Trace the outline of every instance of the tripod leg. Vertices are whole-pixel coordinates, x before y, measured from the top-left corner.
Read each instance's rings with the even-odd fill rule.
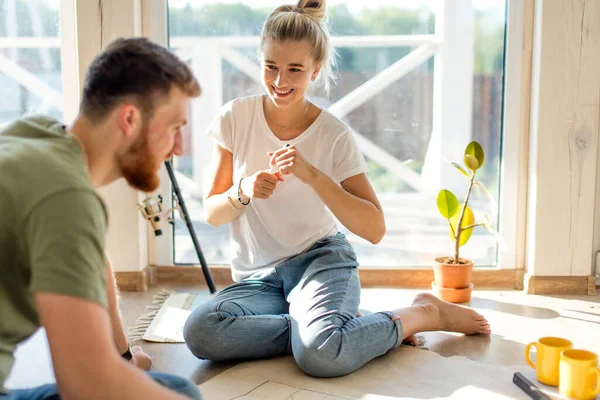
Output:
[[[216,288],[214,283],[198,241],[196,234],[181,192],[172,167],[171,161],[166,161],[165,163],[173,188],[176,197],[185,222],[191,237],[198,257],[202,268],[205,279],[211,293],[216,293]]]

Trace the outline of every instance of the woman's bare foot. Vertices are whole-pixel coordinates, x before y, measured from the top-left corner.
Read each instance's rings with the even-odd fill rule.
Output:
[[[428,293],[421,293],[414,298],[413,306],[425,306],[429,307],[434,306],[439,312],[439,330],[443,331],[463,333],[468,335],[479,334],[483,334],[487,335],[491,334],[491,330],[488,321],[481,315],[474,310],[458,305],[446,302]]]
[[[418,347],[418,340],[416,336],[414,335],[412,335],[408,337],[403,339],[402,344],[409,345],[409,346]]]
[[[402,344],[409,346],[423,348],[425,348],[426,340],[424,336],[422,335],[412,335],[403,339]]]

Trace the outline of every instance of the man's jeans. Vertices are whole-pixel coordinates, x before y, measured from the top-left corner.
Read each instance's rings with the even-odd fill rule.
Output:
[[[190,381],[174,375],[153,372],[149,372],[148,375],[158,383],[165,387],[195,400],[201,400],[202,398],[196,385]],[[30,389],[22,389],[10,391],[7,395],[0,394],[0,400],[60,400],[60,398],[56,384],[50,384],[39,387]]]
[[[355,252],[342,233],[315,242],[310,249],[290,259],[276,267],[257,272],[248,278],[223,290],[213,299],[194,310],[184,327],[184,338],[191,352],[199,358],[216,361],[263,358],[288,354],[292,353],[299,367],[307,374],[319,377],[334,377],[351,373],[369,361],[397,347],[402,343],[403,333],[400,318],[392,322],[393,312],[383,312],[357,318],[360,296],[360,285]]]

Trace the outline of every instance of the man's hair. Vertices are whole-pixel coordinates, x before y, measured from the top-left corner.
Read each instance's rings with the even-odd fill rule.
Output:
[[[120,38],[109,44],[93,61],[86,75],[80,111],[93,121],[101,121],[110,113],[117,104],[124,101],[131,101],[139,107],[145,119],[150,117],[159,100],[167,96],[173,87],[177,87],[190,97],[196,97],[200,95],[200,87],[190,68],[174,54],[165,48],[145,38]]]

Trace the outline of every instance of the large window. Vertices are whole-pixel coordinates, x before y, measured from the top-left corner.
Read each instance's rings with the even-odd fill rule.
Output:
[[[0,92],[0,127],[25,114],[47,114],[59,119],[63,118],[63,109],[59,28],[59,0],[0,0]]]
[[[338,82],[328,94],[318,87],[310,97],[313,102],[339,116],[353,129],[370,169],[368,176],[383,204],[388,232],[380,244],[374,246],[343,229],[354,246],[362,267],[429,267],[434,257],[450,253],[452,249],[447,223],[437,212],[435,198],[439,188],[450,188],[462,197],[467,187],[465,179],[446,160],[461,162],[463,149],[472,140],[480,141],[486,153],[486,164],[479,176],[495,198],[499,200],[500,180],[506,6],[504,1],[426,0],[422,1],[376,0],[361,2],[330,0],[328,11],[338,57]],[[262,93],[257,56],[258,37],[262,23],[272,9],[282,4],[282,0],[240,1],[198,1],[169,0],[169,46],[192,65],[203,89],[203,96],[194,102],[191,124],[185,136],[185,154],[175,160],[178,177],[207,261],[211,264],[227,264],[230,258],[229,227],[213,228],[203,220],[202,205],[203,185],[210,162],[212,143],[203,132],[222,104],[236,97]],[[495,238],[481,228],[476,228],[470,241],[462,250],[462,255],[471,259],[479,266],[496,266],[498,252]],[[175,263],[198,263],[186,226],[177,221],[173,246]],[[497,208],[477,191],[471,201],[477,215],[489,214],[494,222],[498,220]]]

